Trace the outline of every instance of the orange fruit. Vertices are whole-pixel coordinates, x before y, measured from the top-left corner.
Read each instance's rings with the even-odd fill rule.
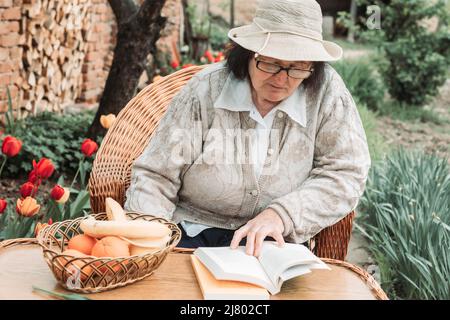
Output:
[[[68,255],[65,257],[58,257],[57,260],[60,264],[60,265],[68,270],[70,275],[76,275],[79,271],[80,280],[85,281],[93,271],[92,266],[86,266],[85,262],[81,260],[76,260],[70,263],[68,262],[75,258],[79,258],[88,257],[88,256],[76,250],[69,249],[62,252],[62,255]],[[58,276],[62,277],[62,273],[58,272]]]
[[[76,250],[87,255],[91,255],[92,249],[97,242],[98,241],[94,238],[90,236],[82,234],[80,234],[70,239],[68,245],[68,249],[71,249]]]
[[[103,258],[110,258],[125,257],[130,256],[130,252],[129,245],[126,241],[120,239],[120,238],[113,236],[109,236],[103,238],[96,243],[92,250],[91,254],[96,257]],[[118,265],[113,267],[114,271],[118,272],[122,268]],[[100,268],[100,272],[105,272],[109,269],[105,266]],[[111,262],[111,264],[115,264],[115,262]]]

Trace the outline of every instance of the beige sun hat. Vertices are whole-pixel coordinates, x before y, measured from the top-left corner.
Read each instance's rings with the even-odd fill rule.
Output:
[[[252,24],[231,29],[228,33],[228,37],[241,46],[247,49],[262,55],[288,61],[332,61],[339,60],[342,56],[343,51],[340,46],[332,42],[323,40],[322,33],[322,13],[320,5],[314,0],[260,0]]]

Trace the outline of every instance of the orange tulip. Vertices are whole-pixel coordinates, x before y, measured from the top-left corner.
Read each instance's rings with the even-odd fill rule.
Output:
[[[2,152],[8,157],[13,157],[17,155],[20,151],[22,146],[22,141],[12,136],[6,136],[3,141],[2,148]]]
[[[110,114],[106,115],[101,115],[100,120],[100,122],[103,128],[108,129],[110,128],[116,119],[116,116],[113,114]]]
[[[50,160],[46,158],[43,158],[36,164],[35,160],[33,160],[34,173],[38,178],[45,179],[49,178],[53,173],[55,169],[54,166]],[[30,180],[30,175],[29,178]]]
[[[17,199],[16,210],[18,213],[26,217],[31,217],[38,213],[40,209],[40,205],[38,205],[36,200],[29,196],[24,199]]]
[[[36,238],[39,232],[44,226],[44,224],[39,222],[38,221],[35,227],[35,228],[34,232]]]
[[[36,225],[35,229],[34,233],[35,231],[35,237],[37,237],[37,236],[40,231],[41,230],[45,227],[49,225],[50,224],[45,223],[41,223],[39,221]]]

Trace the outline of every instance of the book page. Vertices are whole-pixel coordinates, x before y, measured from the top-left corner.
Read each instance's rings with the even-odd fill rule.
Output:
[[[313,263],[315,264],[300,265],[296,265],[291,267],[283,272],[280,276],[280,278],[283,282],[290,279],[301,275],[306,274],[311,272],[311,269],[325,269],[329,270],[330,269],[324,262],[323,264],[319,263]]]
[[[286,270],[280,275],[279,279],[281,280],[280,283],[281,285],[282,283],[282,282],[286,281],[295,277],[309,273],[311,273],[311,270],[306,266],[300,265],[296,265],[298,266],[294,266]]]
[[[276,286],[280,292],[283,283],[286,281],[291,279],[311,272],[311,269],[331,269],[324,263],[312,263],[314,264],[299,265],[295,265],[289,268],[281,273],[278,279],[274,279],[274,281],[278,281],[276,284]]]
[[[259,259],[262,266],[272,282],[278,287],[280,276],[282,273],[294,266],[301,265],[307,266],[309,270],[311,265],[322,265],[328,268],[327,266],[306,247],[300,244],[285,243],[283,247],[279,247],[275,241],[265,241]],[[305,268],[294,268],[284,275],[285,280],[289,274],[289,279],[304,274]]]
[[[209,269],[216,279],[223,280],[230,280],[241,281],[255,284],[265,288],[271,292],[274,290],[275,286],[270,280],[256,257],[245,254],[245,247],[241,246],[236,249],[232,249],[229,247],[199,247],[194,251],[194,255],[198,257],[201,262]]]

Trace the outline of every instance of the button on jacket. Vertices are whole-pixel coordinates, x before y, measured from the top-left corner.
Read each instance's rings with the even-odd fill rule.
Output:
[[[284,225],[283,235],[288,242],[303,243],[323,229],[339,221],[355,208],[363,192],[371,163],[365,133],[355,104],[343,81],[331,66],[325,65],[325,75],[320,90],[313,92],[302,85],[289,97],[280,103],[276,108],[267,145],[267,153],[259,177],[255,172],[258,159],[254,152],[257,139],[256,122],[251,115],[253,108],[249,80],[237,80],[225,66],[225,61],[207,67],[195,75],[172,100],[167,111],[142,154],[135,161],[132,168],[130,186],[126,193],[125,209],[167,218],[177,223],[184,221],[227,229],[237,229],[265,209],[272,208],[280,215]]]

